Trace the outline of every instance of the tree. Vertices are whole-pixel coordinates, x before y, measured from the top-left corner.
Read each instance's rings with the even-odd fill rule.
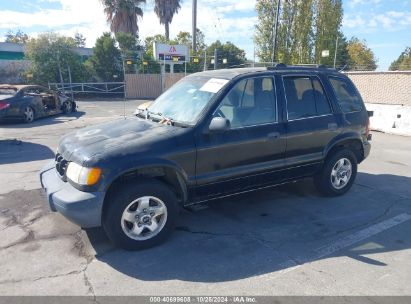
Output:
[[[315,63],[324,64],[329,66],[333,65],[336,41],[340,34],[340,30],[342,23],[343,12],[342,7],[342,0],[316,0],[314,7],[315,23],[314,39],[315,53]],[[322,57],[322,50],[329,50],[330,57]]]
[[[232,43],[231,42],[227,42],[223,44],[218,40],[213,43],[208,47],[206,51],[209,56],[213,56],[216,48],[217,50],[217,55],[218,59],[217,64],[218,68],[226,68],[236,66],[241,66],[246,62],[245,51],[239,48]],[[213,69],[215,65],[210,64],[208,68]],[[227,61],[225,64],[223,61],[225,58]]]
[[[393,71],[400,70],[411,70],[411,47],[407,47],[396,60],[392,62],[389,68],[389,70]]]
[[[192,37],[191,33],[182,31],[180,31],[177,35],[175,39],[171,40],[170,43],[175,44],[180,44],[187,45],[191,47],[192,43]],[[204,40],[205,39],[204,35],[201,30],[197,29],[197,39],[196,41],[197,45],[196,50],[197,50],[196,54],[192,53],[192,55],[200,55],[205,51],[206,47]]]
[[[291,25],[291,36],[293,40],[289,41],[291,50],[290,51],[290,63],[297,64],[297,63],[301,64],[308,63],[312,62],[313,54],[313,27],[314,19],[313,21],[314,0],[301,0],[296,3],[294,16],[293,21]]]
[[[100,0],[104,6],[104,11],[106,15],[107,22],[110,23],[110,30],[115,34],[122,32],[129,33],[133,35],[138,36],[138,18],[143,16],[143,11],[140,4],[146,3],[146,0]]]
[[[86,44],[85,45],[86,39],[81,33],[77,32],[76,32],[74,36],[75,43],[77,47],[79,47],[84,48]]]
[[[287,1],[285,0],[281,2],[277,40],[275,60],[286,64],[309,63],[313,61],[313,48],[314,0],[303,0]],[[257,0],[256,8],[259,21],[257,25],[254,39],[257,47],[256,52],[260,60],[264,62],[271,62],[273,57],[273,47],[275,36],[274,28],[275,26],[278,0]]]
[[[91,71],[96,75],[98,81],[114,81],[118,80],[123,79],[122,63],[121,59],[121,55],[119,50],[116,46],[116,42],[114,38],[108,33],[103,33],[103,35],[96,40],[96,43],[93,49],[93,54],[86,62],[86,64]],[[117,78],[113,76],[117,74]]]
[[[257,0],[256,5],[256,11],[258,15],[258,21],[255,30],[254,40],[256,47],[256,54],[262,62],[271,62],[272,58],[273,44],[273,28],[276,21],[275,17],[278,0]]]
[[[54,33],[46,33],[44,34],[40,34],[37,39],[32,38],[27,44],[25,51],[25,56],[32,61],[30,71],[33,75],[34,82],[39,83],[46,84],[49,82],[61,82],[60,73],[64,81],[68,82],[68,67],[70,67],[73,82],[82,82],[87,76],[81,62],[81,57],[72,50],[76,47],[74,39],[70,37],[61,36]]]
[[[288,64],[293,62],[292,58],[294,57],[295,50],[296,44],[295,33],[298,33],[299,29],[296,29],[297,24],[295,20],[298,13],[297,11],[298,7],[297,5],[297,1],[282,1],[281,20],[278,30],[278,35],[275,60],[284,63]]]
[[[349,57],[348,62],[348,68],[351,70],[374,70],[377,68],[376,59],[374,54],[370,48],[368,48],[365,41],[362,41],[355,37],[354,37],[347,43],[347,49]]]
[[[154,10],[158,18],[159,18],[160,24],[164,24],[165,28],[165,33],[166,41],[169,41],[169,26],[171,23],[174,16],[174,14],[178,13],[179,9],[181,8],[180,4],[180,0],[155,0],[155,3]]]
[[[28,35],[20,30],[18,30],[15,34],[13,31],[9,30],[5,36],[5,42],[12,43],[20,43],[24,44],[27,43],[30,38]]]
[[[347,47],[348,45],[347,39],[340,31],[338,38],[338,45],[336,57],[336,68],[341,69],[345,69],[346,67],[349,63],[349,56]],[[330,56],[334,56],[334,52],[332,55],[330,52]]]
[[[118,43],[123,59],[124,60],[132,62],[132,65],[127,64],[125,65],[126,73],[135,73],[137,70],[137,64],[139,59],[143,52],[143,48],[140,44],[139,40],[136,37],[129,33],[120,32],[116,34],[116,39]]]

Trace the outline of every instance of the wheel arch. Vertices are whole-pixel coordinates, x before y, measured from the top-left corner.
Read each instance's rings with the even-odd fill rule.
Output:
[[[324,151],[324,159],[326,159],[336,151],[342,148],[346,148],[351,150],[357,158],[357,162],[360,163],[364,160],[364,150],[362,140],[357,134],[353,133],[348,133],[343,136],[337,137],[331,142],[327,146]]]
[[[167,185],[175,193],[179,203],[184,204],[188,199],[187,181],[186,176],[180,169],[175,166],[170,164],[158,163],[159,164],[143,165],[126,170],[116,175],[106,187],[106,192],[103,204],[102,214],[104,214],[111,196],[115,191],[117,186],[118,186],[125,182],[133,182],[137,183],[141,180],[146,179],[155,179]]]

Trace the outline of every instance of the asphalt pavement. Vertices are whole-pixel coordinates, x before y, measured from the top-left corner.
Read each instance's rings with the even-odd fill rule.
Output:
[[[310,179],[266,190],[212,202],[195,210],[183,211],[173,234],[167,242],[159,247],[137,252],[130,252],[114,248],[108,241],[101,229],[82,230],[57,213],[48,212],[38,178],[38,171],[54,154],[61,136],[78,128],[117,119],[130,115],[141,101],[106,101],[79,101],[79,111],[68,116],[63,115],[39,120],[31,124],[1,124],[0,130],[0,295],[83,295],[95,300],[104,295],[355,295],[411,295],[411,137],[403,137],[374,132],[371,156],[360,165],[357,179],[352,189],[343,197],[325,198],[317,193]]]

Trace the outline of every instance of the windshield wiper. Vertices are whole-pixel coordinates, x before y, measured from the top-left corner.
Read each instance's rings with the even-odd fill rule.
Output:
[[[147,116],[150,117],[156,118],[161,123],[165,123],[170,125],[174,125],[174,120],[171,118],[167,117],[163,114],[159,112],[154,112],[147,110]]]

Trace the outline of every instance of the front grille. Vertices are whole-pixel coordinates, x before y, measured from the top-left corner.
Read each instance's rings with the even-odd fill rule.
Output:
[[[63,157],[61,154],[57,153],[55,157],[55,166],[56,170],[59,174],[62,177],[66,176],[65,175],[68,163]]]

